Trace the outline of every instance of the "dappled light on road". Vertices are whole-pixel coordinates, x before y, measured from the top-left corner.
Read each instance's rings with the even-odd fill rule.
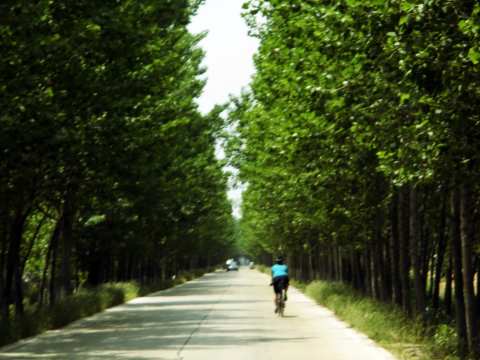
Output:
[[[313,350],[321,359],[336,360],[384,360],[393,358],[366,338],[335,319],[330,312],[319,307],[296,290],[291,291],[285,318],[277,318],[273,312],[273,303],[269,279],[264,275],[252,270],[243,269],[237,273],[213,273],[178,287],[139,298],[98,315],[75,323],[63,330],[52,331],[36,338],[16,345],[0,355],[0,359],[156,359],[164,360],[251,359],[312,359]]]

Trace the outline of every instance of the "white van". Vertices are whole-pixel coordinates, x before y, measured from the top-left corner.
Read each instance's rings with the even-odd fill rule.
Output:
[[[227,271],[237,271],[239,270],[237,262],[233,259],[228,259],[232,261],[228,261],[227,259]]]

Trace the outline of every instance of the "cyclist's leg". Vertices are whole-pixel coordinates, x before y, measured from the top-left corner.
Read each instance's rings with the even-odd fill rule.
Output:
[[[275,302],[275,313],[278,313],[280,311],[281,303],[282,296],[281,293],[277,293],[276,295]]]
[[[288,300],[287,299],[287,293],[289,285],[289,280],[288,276],[284,276],[286,277],[282,277],[282,296],[284,301]]]
[[[278,307],[279,295],[281,295],[281,287],[278,286],[280,285],[278,279],[273,279],[274,300],[275,313],[279,312],[278,311]]]
[[[282,284],[281,291],[278,295],[278,311],[279,315],[283,317],[284,315],[285,303],[284,299],[285,293],[284,281],[282,281]]]

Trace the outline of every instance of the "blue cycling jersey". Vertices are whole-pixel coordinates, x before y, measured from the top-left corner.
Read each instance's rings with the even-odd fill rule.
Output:
[[[272,274],[272,278],[275,278],[281,276],[288,276],[288,266],[283,264],[282,265],[278,264],[276,264],[272,266],[271,270]]]

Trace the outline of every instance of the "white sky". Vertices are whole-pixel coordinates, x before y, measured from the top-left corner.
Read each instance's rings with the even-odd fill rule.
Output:
[[[251,77],[254,72],[253,55],[256,51],[258,46],[258,40],[248,37],[246,24],[241,15],[243,0],[207,0],[201,8],[189,27],[190,31],[197,33],[208,30],[208,36],[199,44],[207,52],[204,64],[207,68],[207,77],[208,81],[203,94],[199,101],[200,110],[205,113],[209,111],[214,105],[228,101],[228,94],[239,94],[242,87],[246,87],[249,83]]]
[[[258,40],[248,37],[248,28],[241,16],[243,0],[207,0],[189,26],[190,32],[197,33],[208,31],[208,36],[199,44],[206,52],[204,64],[207,68],[207,83],[203,93],[199,100],[200,111],[205,113],[211,110],[215,104],[221,104],[227,101],[230,94],[239,95],[243,87],[247,87],[254,72],[253,56],[258,47]],[[227,195],[232,202],[234,216],[239,217],[241,200],[242,187],[231,187]],[[222,149],[217,149],[218,156],[222,156]],[[226,170],[235,173],[235,169],[227,168]]]

